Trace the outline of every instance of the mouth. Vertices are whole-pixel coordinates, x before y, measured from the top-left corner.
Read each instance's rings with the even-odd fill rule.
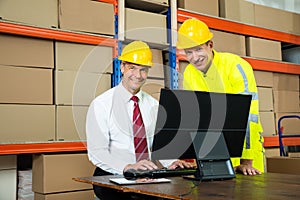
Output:
[[[201,57],[203,58],[200,58],[196,61],[193,63],[196,65],[200,65],[204,63],[205,59],[205,57]]]
[[[144,79],[140,80],[142,79],[131,79],[134,84],[142,84],[144,81]]]

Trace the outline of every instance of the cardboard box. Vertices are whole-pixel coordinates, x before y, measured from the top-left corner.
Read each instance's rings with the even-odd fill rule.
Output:
[[[85,141],[86,139],[86,133],[85,129],[86,123],[86,116],[88,108],[88,106],[57,106],[56,109],[56,140],[63,141]]]
[[[274,60],[281,61],[282,59],[281,47],[281,43],[278,41],[274,41],[260,38],[252,37],[247,37],[246,40],[246,52],[247,56],[253,57],[256,58],[260,58]]]
[[[35,38],[27,37],[23,37],[12,35],[8,35],[0,34],[0,64],[4,65],[21,66],[33,67],[46,68],[54,68],[54,58],[53,41],[49,40]]]
[[[225,18],[235,21],[236,21],[248,24],[253,24],[255,23],[254,8],[254,4],[250,2],[243,0],[219,0],[219,9],[220,11],[219,16]]]
[[[204,14],[206,14],[219,17],[219,5],[218,0],[212,0],[208,1],[204,0],[177,0],[177,4],[178,8],[182,8],[188,10]]]
[[[162,55],[162,51],[157,49],[151,49],[152,53],[153,65],[149,71],[148,76],[149,77],[164,78],[164,68]]]
[[[33,171],[32,180],[32,191],[38,193],[44,194],[71,191],[84,190],[93,188],[91,184],[82,183],[72,180],[72,178],[81,177],[92,176],[94,171],[94,166],[88,159],[87,154],[83,153],[76,154],[48,154],[34,155],[33,160],[32,173]]]
[[[0,143],[21,143],[42,142],[46,142],[50,140],[54,141],[55,131],[55,107],[52,105],[28,105],[0,104],[0,119],[1,135],[1,139]]]
[[[26,24],[49,28],[52,27],[58,27],[58,5],[57,0],[42,0],[44,1],[36,0],[28,0],[24,1],[14,0],[1,0],[0,5],[0,15],[2,19],[10,21],[20,22]]]
[[[299,91],[299,75],[289,74],[277,73],[273,73],[273,89],[276,90],[295,91]]]
[[[148,78],[145,84],[143,85],[142,90],[146,92],[159,101],[160,93],[161,88],[164,88],[164,80],[161,80]]]
[[[127,8],[125,8],[125,38],[131,40],[141,40],[150,43],[166,45],[167,43],[167,29],[166,16],[162,14],[158,14],[149,12]]]
[[[56,68],[57,70],[78,71],[96,73],[112,73],[113,71],[112,65],[113,59],[113,48],[104,46],[94,45],[81,44],[77,43],[61,42],[57,41],[55,42]]]
[[[245,56],[246,54],[245,36],[240,35],[221,31],[211,30],[211,31],[214,35],[212,39],[212,40],[214,44],[214,48],[216,51],[223,52],[228,52],[236,54],[241,56]]]
[[[6,170],[0,170],[0,199],[7,200],[11,199],[12,200],[17,198],[17,170],[15,169],[8,169]]]
[[[92,190],[81,190],[83,191],[66,192],[62,193],[44,194],[34,193],[34,199],[37,200],[91,200],[95,199],[94,196],[94,191]]]
[[[265,148],[265,156],[266,158],[273,157],[278,156],[276,157],[280,156],[280,151],[279,147],[273,148],[267,147],[269,148]]]
[[[272,111],[274,110],[273,101],[273,97],[272,88],[257,87],[258,91],[259,101],[259,111]]]
[[[292,32],[293,34],[300,35],[300,14],[298,13],[292,13],[292,20],[293,18],[292,23],[292,28],[293,26]]]
[[[103,74],[83,72],[69,71],[55,71],[55,103],[57,105],[89,105],[94,98],[105,91],[111,88],[111,74]]]
[[[254,74],[257,86],[260,87],[271,87],[272,89],[273,85],[273,72],[262,71],[254,70]]]
[[[300,159],[298,158],[280,157],[271,157],[267,158],[267,172],[278,173],[291,174],[295,174],[300,175]]]
[[[288,157],[295,158],[300,158],[300,152],[288,152]]]
[[[278,91],[274,90],[273,92],[274,100],[274,110],[276,113],[279,112],[292,112],[290,113],[300,112],[299,103],[299,91]]]
[[[293,16],[292,12],[287,11],[280,9],[270,7],[257,4],[254,5],[254,9],[255,25],[256,25],[260,27],[273,30],[290,33],[293,31]]]
[[[16,169],[17,167],[17,156],[15,155],[0,155],[0,170],[11,169]]]
[[[283,129],[282,133],[285,134],[289,135],[294,134],[300,134],[300,119],[298,118],[285,118],[281,120],[281,127],[283,127]],[[280,118],[280,117],[285,116],[295,115],[296,116],[300,116],[300,115],[299,111],[298,113],[275,113],[275,117],[277,124]],[[278,127],[276,126],[277,134],[278,132]]]
[[[87,32],[104,34],[109,35],[114,35],[114,4],[93,1],[83,0],[59,0],[59,28],[64,29]]]
[[[276,130],[275,119],[274,112],[263,112],[263,111],[259,113],[260,115],[260,120],[263,128],[263,132],[262,135],[265,136],[272,136],[276,135]]]
[[[6,66],[0,65],[0,91],[1,95],[0,98],[0,103],[13,103],[36,104],[53,104],[53,90],[52,73],[52,69],[32,68],[20,67]]]

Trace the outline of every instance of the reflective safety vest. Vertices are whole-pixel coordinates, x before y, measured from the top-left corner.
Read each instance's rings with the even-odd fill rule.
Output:
[[[265,171],[264,158],[263,138],[261,134],[263,130],[260,122],[259,111],[259,106],[256,82],[251,65],[247,61],[236,55],[229,53],[220,53],[213,50],[214,56],[212,63],[206,74],[203,73],[191,64],[187,65],[184,74],[183,85],[184,89],[201,91],[226,93],[243,94],[248,94],[252,95],[252,99],[250,109],[244,147],[241,159],[249,159],[253,160],[253,167],[263,172]],[[240,164],[239,158],[231,158],[233,165],[236,166]]]

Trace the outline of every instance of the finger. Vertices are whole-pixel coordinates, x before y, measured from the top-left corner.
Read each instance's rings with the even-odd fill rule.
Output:
[[[192,168],[193,167],[193,163],[186,162],[185,161],[184,166],[188,168]]]
[[[247,168],[242,168],[242,172],[244,175],[248,175],[248,173]]]
[[[185,167],[183,163],[182,162],[178,162],[177,165],[177,167],[184,168]]]
[[[256,173],[258,174],[262,174],[259,170],[255,169]]]
[[[146,160],[145,159],[142,163],[141,162],[142,166],[149,170],[157,169],[158,168],[153,162]]]

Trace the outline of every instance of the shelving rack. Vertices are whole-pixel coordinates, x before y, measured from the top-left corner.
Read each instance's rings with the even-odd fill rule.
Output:
[[[96,45],[100,44],[104,46],[108,46],[114,48],[113,56],[116,57],[117,53],[117,43],[118,41],[114,38],[107,36],[86,33],[73,31],[69,31],[55,28],[44,28],[33,26],[25,25],[17,23],[8,22],[0,19],[0,33],[4,33],[9,34],[40,38],[54,40],[58,41],[73,42],[85,44]],[[7,155],[35,153],[44,153],[63,152],[67,152],[86,151],[86,142],[64,142],[56,141],[54,142],[36,143],[14,144],[0,144],[0,155]],[[117,0],[98,0],[106,3],[111,3],[115,5],[115,13],[117,8]]]
[[[84,33],[51,28],[43,28],[32,26],[23,25],[15,23],[7,22],[2,20],[0,23],[0,33],[13,34],[61,41],[76,42],[86,44],[91,44],[95,45],[100,44],[106,46],[114,47],[114,59],[120,52],[120,43],[117,37],[118,31],[114,38]],[[176,21],[180,23],[189,18],[196,18],[202,20],[207,23],[210,28],[218,30],[241,34],[248,36],[253,36],[273,40],[299,45],[300,45],[300,36],[267,29],[263,28],[231,21],[223,18],[208,16],[180,9],[176,9],[172,3],[171,5],[174,9],[168,11],[168,21],[174,20],[174,14],[177,18]],[[51,152],[63,152],[86,151],[86,142],[50,142],[48,143],[9,144],[0,144],[0,155]],[[300,74],[300,65],[283,62],[277,62],[266,60],[256,59],[248,57],[244,57],[253,67],[254,69],[259,70],[285,73],[296,74]],[[178,79],[175,68],[177,60],[186,60],[184,56],[176,52],[174,37],[172,36],[170,31],[170,45],[169,51],[174,53],[169,55],[171,74],[171,83],[170,88],[177,88],[178,84]],[[278,147],[279,145],[278,137],[265,137],[264,147]],[[115,10],[115,21],[118,22],[118,0],[99,0],[97,1],[114,4]],[[300,145],[300,138],[283,138],[283,142],[288,145]],[[115,62],[113,84],[117,83],[120,79],[118,63]],[[176,30],[174,21],[167,27],[173,31]],[[116,24],[116,30],[119,25]],[[173,3],[176,1],[170,1]]]

